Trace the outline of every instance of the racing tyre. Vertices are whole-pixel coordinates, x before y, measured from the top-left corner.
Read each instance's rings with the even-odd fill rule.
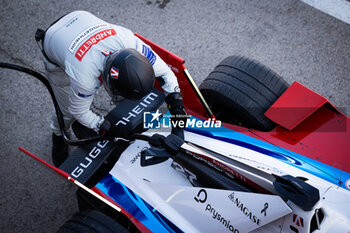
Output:
[[[275,124],[267,118],[264,114],[271,106],[284,92],[289,86],[283,78],[267,67],[251,59],[240,56],[230,56],[221,61],[200,85],[200,90],[205,98],[217,119],[227,123],[235,124],[250,128],[264,131],[268,131],[274,128]]]
[[[78,202],[79,210],[82,211],[94,210],[102,213],[108,216],[118,223],[123,227],[129,231],[127,232],[134,233],[140,233],[139,229],[123,214],[117,211],[95,197],[85,191],[81,189],[78,189],[76,193]]]
[[[95,232],[104,233],[125,233],[129,232],[118,223],[111,218],[101,213],[101,212],[89,210],[90,211],[85,211],[79,212],[72,216],[65,224],[61,226],[57,233],[82,233],[80,232],[89,233],[97,233]]]

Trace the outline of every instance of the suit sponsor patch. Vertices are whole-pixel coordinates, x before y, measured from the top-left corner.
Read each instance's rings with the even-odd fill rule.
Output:
[[[107,29],[103,31],[97,33],[92,36],[87,40],[80,46],[75,54],[75,57],[80,61],[82,60],[85,55],[90,49],[92,46],[109,37],[117,34],[115,30],[113,29]]]
[[[119,73],[119,69],[118,69],[114,67],[113,66],[110,70],[110,72],[111,78],[116,79],[118,79]]]
[[[143,45],[142,49],[142,53],[150,62],[152,66],[153,66],[156,60],[156,56],[150,48],[144,45]]]
[[[98,24],[90,27],[86,29],[78,35],[78,36],[74,38],[69,46],[68,50],[73,54],[76,49],[81,42],[82,42],[89,36],[98,30],[104,29],[105,28],[110,27],[109,25],[104,23],[105,24]]]
[[[108,56],[111,52],[110,51],[102,50],[101,52],[104,56]]]
[[[78,92],[78,96],[80,97],[87,98],[93,95],[91,94],[85,94]]]

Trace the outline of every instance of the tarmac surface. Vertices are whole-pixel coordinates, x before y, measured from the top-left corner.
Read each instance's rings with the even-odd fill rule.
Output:
[[[34,33],[38,27],[45,28],[62,15],[74,10],[86,10],[111,23],[122,25],[144,36],[186,60],[186,66],[198,85],[221,60],[230,55],[245,55],[261,62],[280,74],[289,83],[298,81],[329,99],[332,103],[343,111],[349,113],[350,99],[350,25],[343,22],[296,0],[276,0],[264,1],[228,0],[214,1],[210,0],[192,1],[180,0],[90,1],[75,1],[63,0],[59,1],[39,0],[17,1],[2,0],[0,12],[0,61],[23,65],[40,71],[44,70],[39,50],[34,39]],[[18,150],[18,146],[22,146],[45,160],[51,162],[51,133],[49,127],[52,103],[47,91],[41,83],[28,75],[14,71],[0,69],[0,124],[0,144],[2,148],[0,154],[0,232],[54,232],[78,209],[75,196],[75,187],[57,176]],[[94,105],[97,108],[107,108],[104,103],[109,102],[101,90]]]

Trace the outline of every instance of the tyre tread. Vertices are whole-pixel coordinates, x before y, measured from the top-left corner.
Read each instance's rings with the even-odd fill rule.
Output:
[[[82,232],[91,233],[97,233],[102,232],[106,233],[127,232],[127,230],[121,226],[121,225],[111,218],[97,211],[91,210],[85,210],[87,211],[82,211],[75,214],[63,225],[61,227],[57,232],[60,233]]]
[[[264,113],[288,87],[288,85],[282,77],[267,67],[251,59],[244,56],[229,56],[222,60],[207,77],[200,86],[200,89],[205,97],[215,99],[215,94],[221,102],[232,102],[230,103],[225,103],[233,110],[238,110],[250,121],[253,128],[264,130],[270,130],[275,125],[269,119],[264,116]]]

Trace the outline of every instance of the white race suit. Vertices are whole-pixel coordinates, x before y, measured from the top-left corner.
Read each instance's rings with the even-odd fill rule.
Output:
[[[43,45],[44,51],[48,58],[43,57],[46,70],[46,74],[53,88],[60,107],[64,116],[66,129],[68,129],[74,119],[78,120],[81,124],[89,128],[97,130],[99,125],[103,122],[103,117],[90,110],[95,93],[102,83],[101,74],[103,72],[105,59],[107,54],[119,51],[120,49],[129,48],[135,49],[148,58],[154,69],[155,76],[162,78],[164,85],[162,85],[163,90],[168,93],[179,91],[178,83],[175,75],[162,59],[147,45],[135,36],[133,32],[126,28],[108,23],[85,11],[74,11],[64,16],[48,28],[45,34]],[[59,128],[56,115],[53,113],[51,127],[56,135],[61,135]]]

